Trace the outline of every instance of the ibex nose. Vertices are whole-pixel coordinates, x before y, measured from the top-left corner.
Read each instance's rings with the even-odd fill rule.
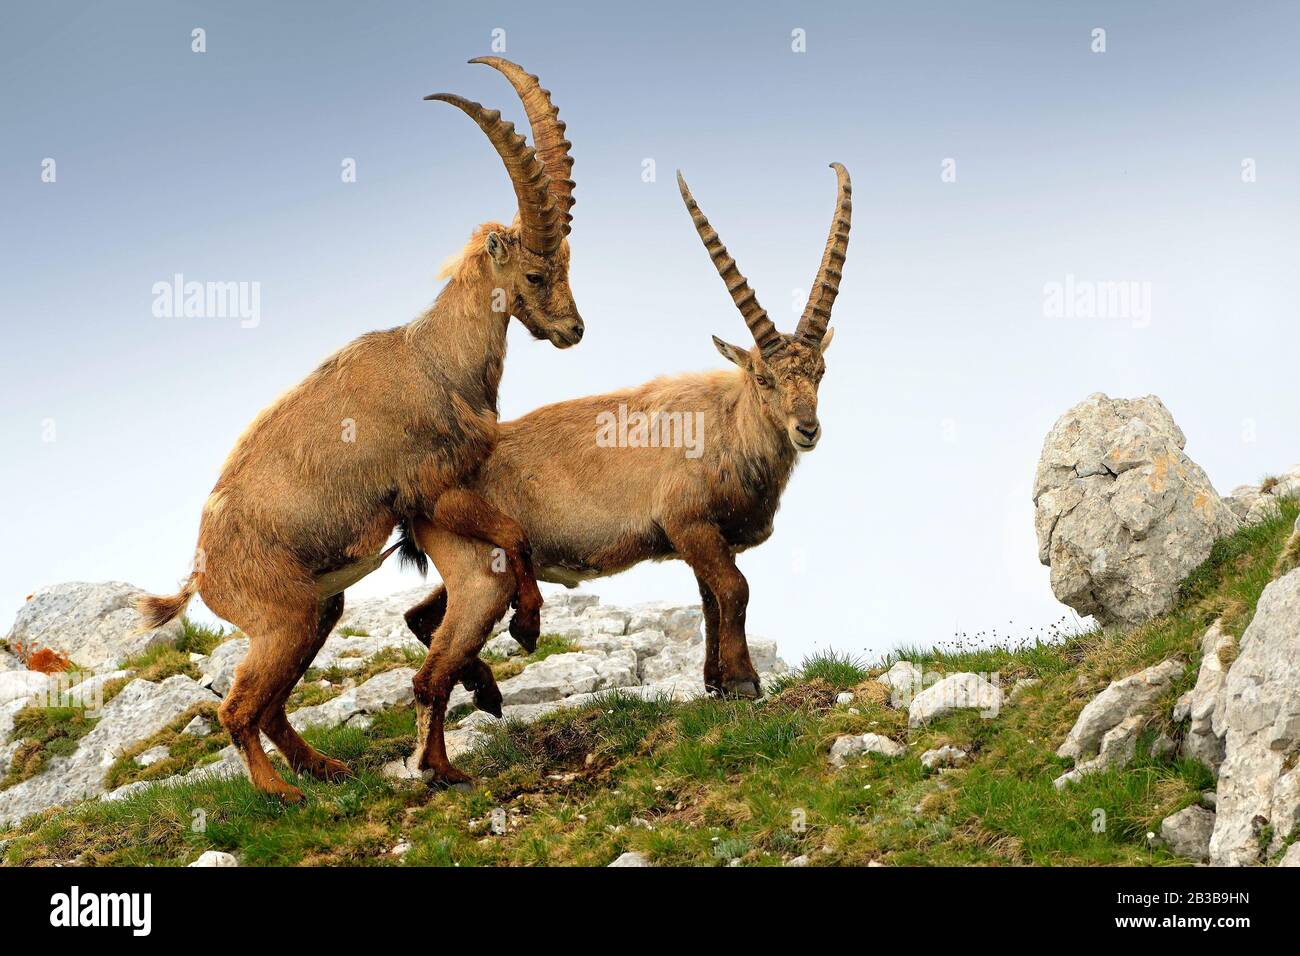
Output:
[[[819,422],[814,419],[800,419],[796,425],[796,429],[799,434],[810,442],[816,439],[820,430]]]
[[[569,330],[575,344],[582,340],[585,330],[584,322],[579,318],[575,318]]]

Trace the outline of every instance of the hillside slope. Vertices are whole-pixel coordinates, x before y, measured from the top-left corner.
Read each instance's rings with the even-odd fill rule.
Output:
[[[309,731],[311,742],[359,770],[357,778],[339,785],[296,779],[310,799],[290,808],[255,793],[243,777],[145,789],[122,800],[47,812],[1,835],[0,850],[7,865],[66,863],[185,865],[209,848],[233,853],[241,864],[606,865],[628,850],[661,865],[908,864],[1175,865],[1187,863],[1148,839],[1164,817],[1199,802],[1215,782],[1207,768],[1192,760],[1151,756],[1149,743],[1162,733],[1176,738],[1184,731],[1172,720],[1173,701],[1195,681],[1202,633],[1217,618],[1226,632],[1240,637],[1265,586],[1294,556],[1281,556],[1297,518],[1297,503],[1284,499],[1279,514],[1217,542],[1210,558],[1186,579],[1174,611],[1134,630],[1056,635],[993,648],[969,646],[961,639],[935,649],[902,648],[873,668],[834,653],[808,660],[758,704],[702,699],[680,704],[612,693],[525,725],[506,722],[460,764],[477,776],[469,790],[440,791],[392,783],[380,773],[385,764],[410,752],[414,738],[414,714],[406,705],[376,714],[369,726]],[[1192,665],[1161,700],[1128,767],[1097,773],[1059,791],[1052,783],[1070,764],[1054,754],[1084,705],[1111,681],[1173,657]],[[1008,688],[1020,679],[1035,678],[992,718],[964,710],[909,732],[906,710],[889,707],[888,690],[872,678],[897,659],[907,659],[929,673],[980,672]],[[877,733],[907,744],[901,756],[866,754],[836,771],[827,760],[832,741],[849,734]],[[921,766],[920,753],[947,743],[970,753],[969,764],[936,772]],[[835,703],[842,692],[852,692],[852,703]]]

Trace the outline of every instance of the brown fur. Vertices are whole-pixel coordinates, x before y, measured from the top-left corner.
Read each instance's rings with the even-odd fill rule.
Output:
[[[282,705],[342,612],[342,594],[321,593],[320,579],[359,564],[369,568],[399,521],[419,515],[437,527],[448,521],[458,533],[477,535],[506,551],[519,586],[519,609],[535,621],[540,600],[528,561],[527,542],[516,523],[460,489],[489,453],[497,436],[497,392],[505,356],[507,324],[512,313],[534,334],[564,347],[579,339],[581,325],[567,283],[568,245],[548,259],[522,249],[516,228],[491,223],[480,227],[454,264],[452,277],[430,310],[407,326],[366,334],[334,354],[304,380],[259,414],[231,453],[201,515],[196,570],[177,596],[142,598],[139,607],[147,625],[155,628],[178,615],[196,591],[212,611],[251,636],[251,648],[219,713],[258,787],[293,801],[302,794],[277,776],[261,747],[260,732],[266,732],[296,770],[334,780],[348,769],[311,749],[287,723]],[[507,312],[493,311],[498,290],[504,290]]]
[[[696,573],[704,608],[706,641],[705,683],[714,692],[753,697],[761,688],[743,636],[748,586],[733,556],[766,540],[798,452],[795,441],[808,442],[799,425],[819,436],[816,420],[817,387],[825,368],[820,348],[786,335],[781,349],[765,361],[756,347],[747,352],[720,342],[719,347],[740,369],[660,378],[640,387],[546,406],[517,420],[500,424],[498,443],[468,487],[488,503],[519,521],[531,545],[539,579],[574,586],[581,580],[617,573],[645,560],[683,559]],[[507,608],[514,576],[493,569],[491,549],[417,521],[412,530],[445,583],[406,615],[409,626],[431,649],[416,683],[422,714],[422,767],[441,780],[458,781],[464,776],[448,763],[441,737],[442,715],[452,684],[471,667],[484,640]],[[621,404],[630,411],[704,412],[703,454],[689,459],[682,448],[602,447],[596,443],[597,415],[617,412]]]

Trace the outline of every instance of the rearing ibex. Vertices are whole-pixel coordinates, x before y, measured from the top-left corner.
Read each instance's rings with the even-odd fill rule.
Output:
[[[766,540],[798,453],[809,451],[818,443],[817,393],[831,336],[828,324],[840,282],[851,219],[851,183],[846,169],[836,162],[837,204],[824,254],[805,310],[794,335],[779,334],[678,174],[681,193],[698,232],[755,339],[749,351],[714,338],[715,347],[740,370],[663,377],[637,388],[545,406],[515,421],[501,423],[498,443],[469,487],[520,522],[529,537],[540,579],[573,586],[582,580],[616,573],[643,561],[681,558],[695,571],[703,605],[706,636],[705,685],[715,693],[757,697],[760,679],[749,658],[744,629],[749,587],[733,556]],[[440,572],[444,584],[406,615],[409,627],[431,650],[415,682],[421,720],[421,766],[445,782],[467,779],[447,761],[442,731],[447,699],[453,682],[461,679],[481,708],[500,715],[500,696],[490,670],[476,657],[488,633],[505,612],[513,586],[509,574],[493,572],[488,549],[417,518],[411,531]],[[689,456],[671,441],[601,442],[599,424],[643,413],[642,426],[665,422],[682,429],[687,414],[703,424],[702,440]]]
[[[347,766],[312,749],[290,725],[283,704],[343,612],[343,589],[378,565],[384,544],[398,522],[420,518],[450,534],[475,536],[505,550],[518,586],[521,640],[535,640],[540,597],[531,568],[526,537],[514,521],[463,487],[490,451],[497,437],[497,396],[512,313],[535,336],[564,349],[580,341],[584,329],[568,284],[572,160],[557,111],[535,77],[499,57],[477,59],[504,73],[524,101],[536,150],[497,112],[449,93],[429,96],[460,108],[482,128],[505,163],[519,204],[515,225],[483,224],[448,270],[451,278],[428,311],[406,326],[364,335],[330,357],[311,375],[261,412],[235,446],[202,512],[195,569],[180,593],[139,602],[146,626],[154,628],[179,615],[196,592],[213,612],[247,633],[252,644],[218,713],[257,787],[295,801],[303,794],[277,776],[258,736],[264,731],[296,771],[328,779],[349,773]]]

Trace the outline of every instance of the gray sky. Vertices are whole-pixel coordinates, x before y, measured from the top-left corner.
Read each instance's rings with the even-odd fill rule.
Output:
[[[753,3],[732,14],[705,4],[444,4],[68,3],[12,6],[0,42],[3,297],[0,615],[6,619],[37,586],[73,579],[119,579],[169,593],[191,557],[201,507],[232,444],[257,411],[357,334],[409,321],[435,297],[439,262],[460,248],[477,222],[513,214],[510,184],[485,138],[457,111],[421,97],[453,90],[524,119],[502,77],[463,61],[489,52],[494,29],[505,30],[506,54],[542,76],[568,122],[577,178],[572,280],[589,333],[580,347],[562,353],[513,329],[500,405],[507,419],[548,402],[721,364],[709,334],[744,343],[746,331],[694,234],[673,183],[677,166],[779,325],[793,326],[822,249],[834,197],[833,159],[853,173],[855,221],[822,396],[823,442],[795,471],[770,541],[739,560],[751,583],[750,632],[777,639],[788,659],[824,645],[873,655],[899,643],[931,644],[982,631],[1025,638],[1063,615],[1037,562],[1029,491],[1043,437],[1058,414],[1090,393],[1161,396],[1220,492],[1300,460],[1296,388],[1300,135],[1295,122],[1300,8],[1284,3]],[[260,283],[260,319],[156,317],[153,287],[178,273],[199,281]],[[697,600],[693,575],[675,563],[643,567],[592,587],[611,601]],[[1053,315],[1045,289],[1128,282],[1140,295],[1121,317]],[[393,566],[349,592],[360,596],[419,583]],[[193,28],[205,29],[207,53],[191,52]],[[341,182],[341,163],[356,160],[357,182]]]

